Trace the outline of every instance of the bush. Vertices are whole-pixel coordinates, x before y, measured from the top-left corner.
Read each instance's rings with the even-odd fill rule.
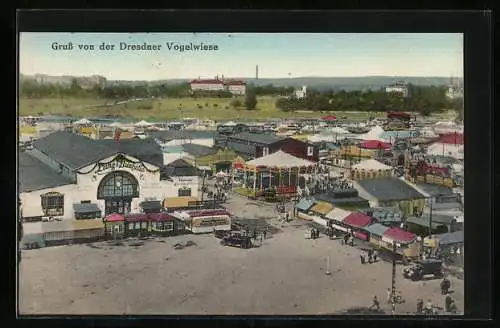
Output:
[[[233,99],[230,103],[230,107],[231,106],[235,108],[243,106],[242,105],[241,101],[237,99]]]
[[[151,104],[141,104],[137,106],[138,109],[145,110],[149,110],[153,108],[153,105]]]

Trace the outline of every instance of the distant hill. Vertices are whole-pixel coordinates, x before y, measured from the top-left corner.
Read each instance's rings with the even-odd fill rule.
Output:
[[[73,80],[76,79],[77,83],[83,88],[91,88],[97,85],[102,86],[106,85],[107,81],[105,77],[99,75],[85,76],[71,76],[67,75],[59,76],[53,76],[44,74],[26,75],[20,74],[19,81],[21,82],[29,80],[42,84],[54,84],[66,86],[70,86]]]
[[[370,89],[375,90],[397,81],[404,81],[416,85],[429,86],[431,85],[440,86],[449,84],[450,79],[446,77],[408,77],[400,76],[396,77],[386,76],[368,76],[366,77],[305,77],[283,78],[263,78],[259,79],[251,78],[240,78],[248,83],[261,86],[271,84],[284,87],[296,87],[305,86],[323,91],[329,89],[350,91]],[[168,79],[152,81],[140,81],[108,80],[101,76],[96,75],[88,77],[62,76],[52,76],[41,74],[30,76],[21,74],[20,79],[21,83],[24,79],[31,79],[43,83],[70,84],[73,78],[77,79],[79,83],[88,86],[99,84],[115,85],[120,84],[134,85],[155,84],[175,84],[188,82],[191,79]]]

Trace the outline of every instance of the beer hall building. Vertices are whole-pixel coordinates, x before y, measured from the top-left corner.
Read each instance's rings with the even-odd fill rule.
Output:
[[[58,131],[35,141],[32,150],[19,153],[19,193],[22,206],[20,215],[24,219],[33,219],[47,217],[66,219],[80,219],[104,217],[112,213],[125,214],[140,212],[144,203],[163,201],[170,198],[187,197],[198,198],[199,179],[194,170],[174,170],[163,165],[163,154],[161,148],[153,139],[95,140],[68,132]],[[184,174],[174,174],[179,171],[192,172]]]

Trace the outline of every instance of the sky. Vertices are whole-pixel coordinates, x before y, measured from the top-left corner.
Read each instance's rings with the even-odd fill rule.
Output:
[[[212,78],[216,76],[247,78],[255,77],[256,65],[259,65],[259,78],[328,77],[385,76],[404,76],[463,77],[463,34],[383,34],[257,33],[49,33],[21,33],[19,37],[19,66],[21,74],[31,75],[36,74],[85,76],[97,74],[112,80],[148,80],[194,78]],[[144,50],[120,49],[120,44],[139,45],[145,44],[162,46],[159,50]],[[181,45],[190,44],[212,46],[210,50],[179,50]],[[59,50],[55,45],[66,45],[70,43],[74,46],[71,50]],[[115,46],[113,50],[103,50],[99,47],[102,43]],[[95,45],[94,50],[83,50],[77,45]]]

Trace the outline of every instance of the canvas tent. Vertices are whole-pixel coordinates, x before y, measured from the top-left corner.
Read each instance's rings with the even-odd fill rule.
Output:
[[[361,136],[361,139],[363,140],[367,140],[386,141],[380,137],[385,132],[382,127],[381,127],[377,125],[377,126],[374,127],[369,131]]]
[[[143,120],[139,122],[134,125],[138,127],[143,127],[150,126],[153,124],[151,123],[150,123],[144,120]]]
[[[258,167],[271,167],[286,168],[308,167],[316,165],[316,163],[293,156],[280,150],[276,152],[269,155],[252,160],[246,163],[247,166]]]
[[[83,118],[73,123],[76,125],[88,125],[92,124],[92,121],[89,120],[85,118]]]
[[[376,160],[372,159],[368,159],[368,160],[361,161],[361,162],[352,166],[353,169],[364,170],[376,171],[383,170],[392,170],[392,167],[384,164]]]

